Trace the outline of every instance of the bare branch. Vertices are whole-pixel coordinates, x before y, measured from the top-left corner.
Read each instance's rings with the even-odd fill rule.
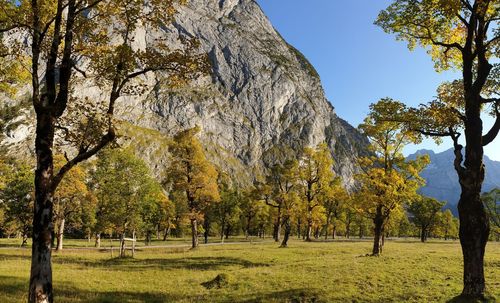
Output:
[[[100,150],[106,146],[106,145],[114,140],[116,136],[115,130],[110,126],[109,130],[93,148],[89,150],[84,152],[80,151],[76,156],[65,164],[54,177],[51,184],[51,190],[54,191],[57,187],[63,178],[66,173],[77,164],[86,160],[97,154]]]
[[[498,108],[498,104],[495,104],[496,118],[494,125],[491,128],[482,138],[482,145],[485,146],[491,143],[497,136],[500,131],[500,112]]]

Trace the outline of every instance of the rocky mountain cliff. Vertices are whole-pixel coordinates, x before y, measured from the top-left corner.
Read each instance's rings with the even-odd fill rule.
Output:
[[[453,148],[440,153],[436,153],[431,150],[420,150],[408,157],[414,159],[418,155],[429,154],[431,162],[427,168],[423,171],[421,175],[426,181],[426,186],[421,189],[421,193],[427,196],[436,198],[436,199],[447,202],[446,208],[450,208],[457,215],[457,205],[461,192],[456,173],[453,167],[454,155]],[[483,192],[488,192],[495,188],[500,188],[500,162],[491,160],[486,155],[484,159],[485,169],[485,180],[483,184]]]
[[[314,146],[326,140],[335,159],[335,171],[342,176],[345,184],[353,186],[353,175],[356,171],[355,158],[365,151],[367,140],[351,126],[336,115],[334,109],[325,97],[317,72],[302,54],[282,38],[254,0],[190,0],[188,6],[181,8],[175,22],[161,33],[137,32],[137,43],[147,45],[153,43],[158,35],[196,37],[200,40],[202,49],[208,53],[212,68],[211,75],[199,80],[191,86],[180,89],[172,89],[162,83],[161,75],[151,75],[142,80],[149,86],[146,96],[121,98],[117,109],[121,132],[128,138],[125,143],[136,147],[139,155],[147,161],[159,175],[169,160],[165,149],[169,139],[176,131],[198,125],[202,128],[201,139],[211,159],[241,182],[247,183],[269,166],[288,157],[296,157],[304,146]],[[29,121],[33,115],[23,110],[20,116],[14,119],[15,127],[11,126],[1,144],[13,152],[30,147],[33,131]],[[82,85],[81,93],[91,99],[100,98],[102,93],[99,89]]]

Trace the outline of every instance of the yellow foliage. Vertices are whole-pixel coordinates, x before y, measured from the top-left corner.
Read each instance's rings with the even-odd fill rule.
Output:
[[[199,141],[195,136],[200,131],[199,127],[195,127],[178,133],[175,137],[169,149],[172,156],[172,161],[167,173],[169,181],[172,183],[174,190],[179,191],[184,193],[193,216],[197,216],[199,212],[209,204],[220,201],[220,197],[217,183],[218,173],[216,169],[207,159]]]

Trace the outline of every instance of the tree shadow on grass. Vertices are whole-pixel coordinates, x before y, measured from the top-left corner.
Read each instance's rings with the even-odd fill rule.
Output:
[[[184,299],[189,299],[188,297],[170,294],[145,292],[119,291],[92,291],[79,289],[70,283],[56,283],[54,286],[54,302],[75,302],[98,303],[112,303],[135,302],[155,303],[168,302],[175,302]],[[27,279],[7,276],[0,276],[0,302],[22,302],[26,301],[28,289],[28,283]]]
[[[245,268],[260,267],[269,266],[269,264],[252,262],[244,259],[227,257],[196,257],[144,259],[122,258],[115,258],[102,261],[103,260],[94,261],[66,256],[61,258],[54,258],[52,263],[67,264],[74,264],[86,267],[104,268],[107,270],[140,271],[149,269],[170,270],[178,269],[201,270],[199,271],[220,269],[225,267],[234,266]]]
[[[23,294],[28,291],[28,281],[24,279],[16,277],[6,276],[0,275],[0,302],[5,302],[1,299],[7,296],[16,297],[21,298]]]
[[[268,293],[259,293],[252,296],[252,298],[247,298],[235,297],[230,299],[226,301],[227,303],[231,302],[240,303],[252,303],[277,302],[302,303],[322,303],[327,301],[321,299],[321,295],[317,291],[309,289],[291,289],[289,290],[285,290]]]
[[[484,299],[474,299],[466,296],[460,295],[457,296],[447,301],[447,303],[492,303],[496,302],[496,299],[493,297],[487,295]]]
[[[0,253],[0,261],[6,261],[25,260],[31,260],[31,255],[25,254],[27,255],[15,254],[4,254]]]

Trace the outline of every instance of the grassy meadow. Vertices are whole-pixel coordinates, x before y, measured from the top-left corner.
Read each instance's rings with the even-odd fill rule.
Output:
[[[294,239],[285,250],[272,242],[236,243],[223,245],[203,246],[193,251],[183,246],[139,250],[134,258],[117,259],[111,257],[109,249],[93,250],[68,248],[62,252],[53,254],[53,273],[56,302],[276,302],[463,302],[455,297],[460,293],[462,284],[461,253],[459,242],[453,241],[432,241],[424,244],[413,240],[387,241],[383,257],[366,257],[371,247],[371,241],[343,241],[306,243]],[[30,261],[30,250],[12,247],[13,240],[0,240],[0,302],[26,302]],[[490,302],[500,299],[500,242],[490,242],[487,247],[486,264],[485,268]],[[201,284],[212,280],[219,274],[227,275],[227,283],[218,288],[208,289]],[[67,246],[85,246],[85,241],[67,240]]]

